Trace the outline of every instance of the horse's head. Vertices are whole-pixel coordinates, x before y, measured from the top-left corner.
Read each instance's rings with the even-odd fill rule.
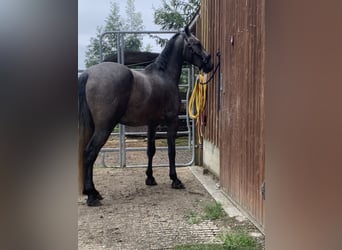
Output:
[[[204,71],[206,73],[210,72],[213,68],[213,63],[211,59],[211,55],[206,52],[198,38],[195,37],[190,31],[188,27],[187,25],[184,30],[184,35],[185,39],[184,40],[185,43],[184,48],[184,60],[198,67]]]

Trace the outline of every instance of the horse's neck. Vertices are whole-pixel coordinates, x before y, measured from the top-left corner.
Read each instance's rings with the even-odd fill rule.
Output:
[[[183,62],[184,62],[183,53],[183,45],[182,40],[175,41],[175,43],[176,43],[172,50],[172,53],[168,53],[168,55],[164,55],[163,57],[165,65],[163,72],[168,78],[170,78],[178,83],[181,74]]]
[[[183,62],[183,54],[181,50],[180,53],[172,53],[172,55],[170,57],[164,72],[170,77],[174,79],[178,83],[181,74]]]

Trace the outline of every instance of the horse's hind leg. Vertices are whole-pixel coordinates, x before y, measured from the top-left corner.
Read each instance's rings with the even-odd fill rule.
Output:
[[[178,179],[176,171],[175,162],[176,151],[175,148],[175,144],[177,129],[177,120],[174,121],[168,124],[167,138],[168,146],[168,153],[170,169],[169,175],[171,180],[172,180],[172,188],[178,189],[182,189],[185,188],[181,181]]]
[[[153,178],[152,161],[156,151],[155,144],[155,140],[156,126],[154,126],[150,125],[149,127],[148,125],[148,146],[147,150],[148,160],[148,165],[146,173],[147,177],[146,182],[145,180],[146,185],[157,185],[157,184],[154,177]]]
[[[101,205],[100,201],[102,197],[96,189],[93,180],[93,165],[95,161],[100,150],[107,140],[112,130],[108,129],[104,130],[95,129],[95,131],[88,144],[85,150],[84,154],[85,158],[84,159],[84,188],[83,193],[88,195],[87,202],[88,206],[97,206]]]

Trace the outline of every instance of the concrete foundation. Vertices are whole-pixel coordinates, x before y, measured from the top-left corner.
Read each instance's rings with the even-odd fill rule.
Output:
[[[219,177],[220,173],[220,153],[219,148],[210,142],[204,139],[203,142],[203,165],[204,167],[209,169],[210,171],[211,172],[218,177]]]

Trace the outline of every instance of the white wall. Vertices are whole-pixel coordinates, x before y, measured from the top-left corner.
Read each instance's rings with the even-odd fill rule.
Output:
[[[220,161],[219,148],[210,142],[204,139],[203,140],[203,166],[209,169],[212,173],[218,177],[219,177],[220,171]]]

